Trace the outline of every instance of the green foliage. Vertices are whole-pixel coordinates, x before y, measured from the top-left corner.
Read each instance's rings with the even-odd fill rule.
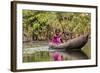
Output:
[[[29,36],[26,37],[29,38],[32,40],[32,39],[35,40],[49,40],[54,33],[54,31],[57,27],[58,28],[63,32],[68,32],[66,31],[73,32],[79,34],[83,34],[89,32],[90,34],[90,29],[91,17],[90,13],[86,13],[70,12],[61,12],[45,11],[41,11],[27,10],[23,10],[23,29],[24,29],[23,33],[25,33]]]

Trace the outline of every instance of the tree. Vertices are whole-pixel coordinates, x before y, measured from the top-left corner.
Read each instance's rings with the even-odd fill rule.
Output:
[[[26,33],[27,35],[27,39],[28,37],[30,41],[39,40],[49,40],[52,36],[53,35],[56,28],[60,29],[62,33],[63,32],[71,32],[79,34],[83,34],[89,32],[90,32],[91,28],[90,30],[91,17],[90,13],[86,13],[70,12],[61,12],[45,11],[41,11],[27,10],[23,10],[23,33]]]

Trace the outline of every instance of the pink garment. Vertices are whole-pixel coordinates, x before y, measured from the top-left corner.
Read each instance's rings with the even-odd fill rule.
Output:
[[[62,42],[62,40],[60,36],[59,35],[55,35],[55,37],[54,35],[51,41],[53,43],[57,45],[61,44]]]

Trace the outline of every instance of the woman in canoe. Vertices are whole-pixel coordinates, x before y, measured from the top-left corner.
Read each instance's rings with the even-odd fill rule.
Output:
[[[62,32],[61,34],[60,29],[56,29],[55,32],[55,33],[51,39],[49,45],[54,46],[58,46],[58,45],[63,43],[62,36]]]

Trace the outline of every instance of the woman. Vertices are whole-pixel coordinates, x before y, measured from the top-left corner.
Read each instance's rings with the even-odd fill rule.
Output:
[[[49,46],[57,46],[62,43],[63,43],[62,36],[61,38],[62,32],[61,34],[59,29],[57,29],[56,28],[55,33],[51,40],[49,44]]]

